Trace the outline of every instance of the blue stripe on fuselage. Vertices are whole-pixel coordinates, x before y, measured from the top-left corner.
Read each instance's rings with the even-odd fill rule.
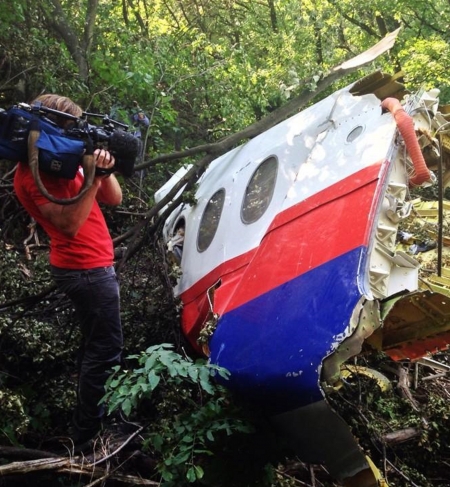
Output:
[[[355,306],[362,294],[357,281],[358,271],[366,253],[365,247],[360,247],[326,263],[266,293],[223,315],[210,341],[211,362],[229,370],[232,376],[224,385],[273,412],[280,412],[303,406],[322,399],[322,394],[319,385],[319,370],[322,362],[347,328]]]

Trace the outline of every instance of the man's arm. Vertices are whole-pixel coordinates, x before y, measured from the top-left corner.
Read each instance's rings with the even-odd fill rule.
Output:
[[[92,206],[96,198],[100,201],[106,204],[116,205],[121,203],[122,198],[122,194],[120,186],[114,175],[109,176],[101,176],[95,177],[92,185],[80,200],[73,204],[67,205],[61,205],[51,202],[39,206],[39,209],[44,217],[66,236],[71,237],[75,236],[88,217],[92,209]],[[96,166],[102,168],[111,169],[114,165],[114,158],[109,152],[102,150],[96,150],[94,154],[96,158]]]
[[[108,205],[115,206],[119,205],[122,201],[122,191],[119,183],[113,173],[107,177],[101,179],[101,184],[98,189],[96,197],[99,202],[103,203]]]

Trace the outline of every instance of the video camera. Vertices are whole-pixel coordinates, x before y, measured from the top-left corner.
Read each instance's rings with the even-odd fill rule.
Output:
[[[23,102],[6,110],[0,111],[0,159],[6,159],[16,162],[28,162],[27,142],[32,122],[38,124],[40,135],[35,145],[39,150],[39,169],[44,172],[68,179],[73,179],[78,171],[81,159],[86,150],[94,150],[98,148],[108,150],[115,158],[115,166],[110,170],[96,168],[96,174],[104,174],[116,171],[126,177],[132,176],[135,163],[142,150],[142,143],[140,139],[128,132],[128,125],[111,119],[106,115],[84,112],[81,118],[36,104],[31,106]],[[63,129],[52,120],[55,115],[71,122]],[[101,125],[88,124],[88,119],[93,117],[102,119]]]

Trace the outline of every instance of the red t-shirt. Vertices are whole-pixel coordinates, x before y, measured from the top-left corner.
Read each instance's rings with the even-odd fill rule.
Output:
[[[50,202],[38,189],[28,165],[23,163],[19,163],[14,178],[14,188],[19,200],[28,212],[43,228],[50,237],[50,263],[56,267],[68,269],[88,269],[112,265],[114,256],[113,244],[102,212],[97,201],[94,201],[92,209],[87,219],[80,229],[75,237],[69,237],[63,234],[51,223],[43,217],[38,207]],[[63,179],[40,173],[41,179],[49,194],[60,199],[72,198],[78,194],[83,182],[83,176],[79,171],[73,180]]]

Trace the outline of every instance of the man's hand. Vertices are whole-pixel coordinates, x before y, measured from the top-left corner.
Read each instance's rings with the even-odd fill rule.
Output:
[[[113,155],[109,151],[102,149],[96,149],[94,152],[94,157],[97,168],[101,170],[105,170],[109,171],[105,174],[100,174],[95,177],[105,178],[110,175],[110,170],[114,167],[115,163],[115,159]]]
[[[103,149],[96,149],[94,152],[94,157],[96,164],[96,168],[102,171],[107,171],[106,174],[101,174],[96,175],[94,183],[97,187],[97,193],[96,197],[98,201],[106,204],[115,206],[120,204],[122,200],[122,192],[119,183],[111,171],[115,163],[115,158],[110,152]]]

